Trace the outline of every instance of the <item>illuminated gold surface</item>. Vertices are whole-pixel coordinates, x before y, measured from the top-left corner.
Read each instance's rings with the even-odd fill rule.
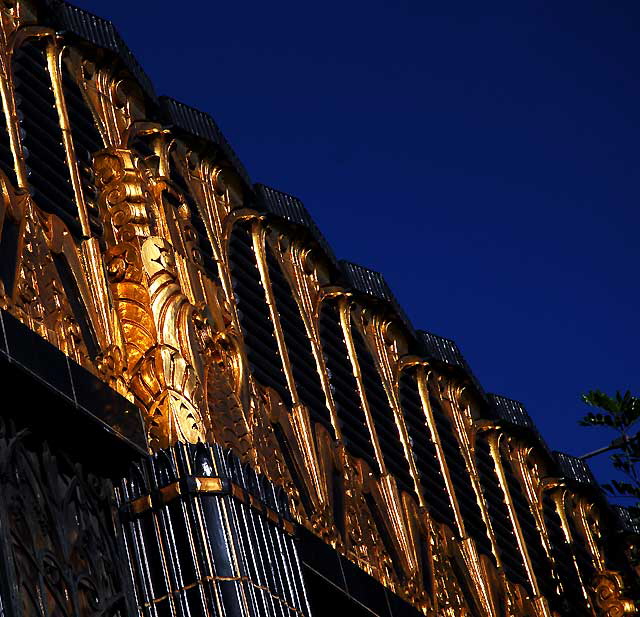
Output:
[[[19,186],[15,187],[0,173],[0,223],[9,220],[19,225],[19,250],[14,289],[0,289],[0,304],[36,332],[138,405],[144,416],[151,451],[179,442],[214,441],[231,448],[289,494],[295,518],[377,579],[429,615],[552,616],[546,600],[542,598],[504,476],[502,457],[508,457],[521,483],[551,562],[550,542],[542,515],[541,496],[548,491],[556,506],[567,542],[585,541],[598,574],[595,581],[583,581],[573,555],[583,594],[595,615],[619,616],[634,613],[618,573],[606,571],[597,509],[589,499],[545,473],[545,458],[531,445],[516,439],[501,427],[476,418],[470,384],[408,353],[402,324],[384,309],[356,299],[330,279],[324,258],[295,231],[244,206],[240,180],[227,164],[181,142],[169,130],[147,119],[143,93],[130,76],[117,69],[103,51],[67,47],[54,31],[38,26],[28,2],[16,2],[3,8],[0,47],[0,89]],[[75,240],[61,219],[43,212],[29,195],[10,65],[12,50],[33,36],[47,41],[47,57],[83,239]],[[254,249],[294,407],[288,410],[277,393],[257,382],[249,370],[233,291],[228,254],[229,235],[239,221],[250,221]],[[363,461],[353,457],[344,446],[319,335],[319,310],[329,297],[338,301],[343,332],[381,474],[378,479]],[[337,439],[311,420],[309,411],[299,399],[268,273],[265,250],[273,251],[299,306]],[[426,428],[433,439],[458,529],[452,530],[430,518],[399,401],[399,376],[411,366],[416,366]],[[505,578],[475,466],[474,445],[477,431],[489,432],[492,454],[535,598]],[[94,155],[94,172],[106,248],[91,235],[61,82],[60,65],[64,62],[79,85],[106,146]],[[416,489],[417,500],[402,491],[386,469],[355,354],[351,326],[363,335],[380,373]],[[429,402],[429,387],[435,391],[452,423],[491,542],[498,567],[480,554],[465,528]],[[63,255],[69,264],[100,349],[98,357],[92,360],[53,261],[53,255]],[[218,267],[218,283],[205,272],[185,195],[170,177],[172,167],[184,177],[200,211]],[[336,474],[340,479],[345,522],[334,521],[333,484]],[[200,491],[221,491],[217,478],[198,478]],[[134,146],[141,139],[155,155],[142,157]],[[148,496],[134,502],[134,510],[152,507]],[[425,568],[433,573],[431,587],[425,588]],[[427,542],[426,559],[417,549],[419,541]],[[180,485],[164,488],[168,500]],[[571,519],[581,538],[572,538]],[[287,445],[275,437],[276,425]]]
[[[196,477],[194,479],[197,492],[210,492],[217,493],[223,491],[223,484],[221,478],[209,477]]]

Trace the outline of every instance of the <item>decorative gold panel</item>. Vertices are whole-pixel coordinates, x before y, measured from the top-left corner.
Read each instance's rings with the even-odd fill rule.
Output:
[[[610,617],[634,613],[619,573],[607,571],[599,511],[590,497],[546,475],[545,458],[526,438],[511,436],[508,429],[476,416],[474,386],[458,373],[409,353],[411,334],[389,307],[340,286],[328,258],[314,242],[291,225],[251,208],[250,191],[220,154],[194,140],[184,139],[150,117],[143,89],[103,49],[69,45],[52,30],[38,25],[32,5],[20,1],[3,4],[0,49],[0,91],[18,187],[0,173],[0,243],[13,232],[17,238],[12,288],[0,287],[0,305],[141,408],[151,452],[178,442],[213,441],[230,448],[289,493],[295,519],[427,615],[501,617],[507,615],[553,617],[548,600],[541,596],[500,459],[507,455],[522,486],[548,556],[553,561],[540,503],[544,492],[553,495],[568,541],[585,543],[597,574],[595,581],[581,580],[587,609]],[[82,234],[73,234],[58,215],[45,212],[30,195],[11,69],[13,51],[33,36],[46,41],[47,62]],[[289,408],[273,388],[258,382],[250,370],[230,270],[229,237],[238,223],[249,222],[254,253],[274,330],[279,358],[293,404]],[[343,336],[380,474],[350,452],[342,433],[320,336],[320,308],[329,298],[338,302]],[[266,250],[271,251],[290,286],[301,315],[335,437],[313,420],[297,389],[266,260]],[[433,518],[420,479],[400,400],[399,379],[406,367],[416,367],[422,410],[437,454],[456,523],[453,530]],[[474,447],[477,431],[486,431],[533,596],[506,578],[476,467]],[[397,480],[387,471],[352,335],[352,326],[361,333],[374,360],[393,415],[414,486],[411,494],[399,489]],[[62,62],[76,81],[105,146],[93,154],[93,174],[103,232],[98,238],[90,228],[61,75]],[[429,402],[429,389],[435,392],[452,425],[495,556],[482,555],[466,529]],[[218,270],[205,269],[193,216],[199,215]],[[80,297],[70,299],[55,263],[66,262]],[[98,349],[92,354],[73,307],[81,305]]]

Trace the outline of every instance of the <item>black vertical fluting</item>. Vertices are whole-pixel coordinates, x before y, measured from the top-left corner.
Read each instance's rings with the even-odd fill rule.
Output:
[[[102,234],[102,224],[98,204],[98,195],[93,170],[93,157],[96,152],[104,148],[104,144],[92,113],[85,100],[79,87],[68,68],[65,62],[63,62],[61,75],[63,91],[80,181],[92,235],[101,238]]]
[[[15,87],[15,97],[21,131],[23,149],[30,191],[37,205],[46,211],[60,217],[76,237],[81,237],[82,233],[62,135],[56,103],[46,59],[46,42],[41,40],[28,40],[14,52],[12,64]]]
[[[334,301],[328,300],[323,303],[320,314],[320,338],[323,353],[329,376],[330,386],[334,401],[342,435],[345,445],[351,454],[364,460],[376,474],[379,471],[371,436],[359,396],[357,383],[354,374],[339,315],[339,309]]]
[[[586,608],[581,584],[573,557],[573,551],[571,546],[567,541],[554,500],[549,494],[545,493],[542,500],[542,507],[543,517],[551,548],[551,553],[560,582],[559,599],[551,605],[552,609],[556,610],[566,617],[591,615]]]
[[[479,552],[492,557],[491,545],[476,493],[473,486],[465,461],[458,438],[456,437],[452,423],[439,400],[431,388],[429,388],[429,400],[434,420],[435,428],[438,434],[449,474],[466,531],[476,542]]]
[[[448,525],[451,529],[455,529],[455,519],[434,442],[428,426],[416,379],[415,370],[404,371],[400,378],[400,401],[406,424],[417,469],[425,500],[430,511],[434,518]]]
[[[550,562],[542,544],[542,538],[521,485],[516,476],[509,460],[503,456],[502,463],[509,491],[528,552],[532,566],[541,593],[553,604],[557,594],[557,583],[554,577]]]
[[[366,399],[370,410],[383,459],[388,471],[396,477],[399,488],[415,496],[414,483],[401,439],[397,422],[374,359],[370,352],[364,339],[356,327],[352,325],[351,332],[359,366]]]
[[[266,251],[266,259],[270,281],[283,334],[299,399],[308,408],[312,421],[323,425],[331,436],[335,437],[330,413],[320,379],[318,366],[313,353],[309,337],[300,313],[300,309],[287,279],[271,250],[267,246]]]
[[[228,255],[233,287],[238,313],[251,370],[255,378],[264,386],[273,388],[290,408],[292,401],[282,363],[272,321],[253,246],[251,230],[251,223],[236,223],[230,237]]]
[[[524,564],[523,556],[520,551],[512,522],[509,513],[504,492],[500,484],[494,461],[487,439],[483,434],[478,434],[475,444],[476,463],[480,481],[496,541],[497,547],[505,573],[512,582],[519,583],[529,588],[530,587]]]

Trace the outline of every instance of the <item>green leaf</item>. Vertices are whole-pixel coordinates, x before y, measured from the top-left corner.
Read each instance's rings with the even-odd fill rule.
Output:
[[[586,414],[580,422],[580,425],[587,426],[606,426],[613,427],[615,422],[611,415],[598,413],[596,414],[590,412]]]
[[[621,495],[634,495],[637,490],[633,485],[627,482],[621,482],[613,479],[612,483],[616,491]]]

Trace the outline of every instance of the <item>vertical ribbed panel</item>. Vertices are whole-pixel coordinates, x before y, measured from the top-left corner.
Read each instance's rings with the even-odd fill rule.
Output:
[[[366,461],[376,474],[379,470],[364,412],[361,405],[356,382],[344,337],[337,307],[333,301],[325,301],[322,307],[320,315],[320,337],[324,356],[329,376],[330,383],[342,434],[345,444],[351,454]]]
[[[374,360],[368,349],[364,339],[356,327],[352,325],[351,331],[360,368],[366,397],[373,420],[377,437],[388,471],[395,476],[399,487],[407,492],[414,493],[414,483],[410,473],[393,411],[390,406],[389,401]]]
[[[234,228],[231,234],[229,245],[229,261],[237,307],[251,370],[255,378],[264,386],[270,387],[277,391],[290,408],[292,403],[276,341],[269,311],[254,252],[249,224],[239,223]]]
[[[476,439],[475,446],[476,462],[483,492],[496,540],[498,551],[503,564],[506,575],[514,582],[529,586],[523,559],[519,549],[517,541],[502,489],[496,472],[495,463],[490,451],[490,447],[483,435],[479,434]]]
[[[320,378],[308,335],[300,314],[299,307],[293,295],[290,285],[271,251],[268,247],[266,251],[269,277],[276,302],[276,306],[285,340],[294,379],[299,399],[309,410],[313,422],[317,422],[325,427],[334,439],[335,435]]]
[[[77,210],[63,143],[61,130],[47,66],[43,42],[26,41],[14,54],[12,67],[14,72],[16,100],[20,121],[24,154],[30,190],[35,202],[44,210],[60,217],[78,238],[82,233],[78,218]]]
[[[455,521],[450,501],[435,448],[422,405],[414,370],[403,372],[400,379],[400,400],[414,457],[425,499],[431,513],[437,520],[446,524],[454,531]]]

